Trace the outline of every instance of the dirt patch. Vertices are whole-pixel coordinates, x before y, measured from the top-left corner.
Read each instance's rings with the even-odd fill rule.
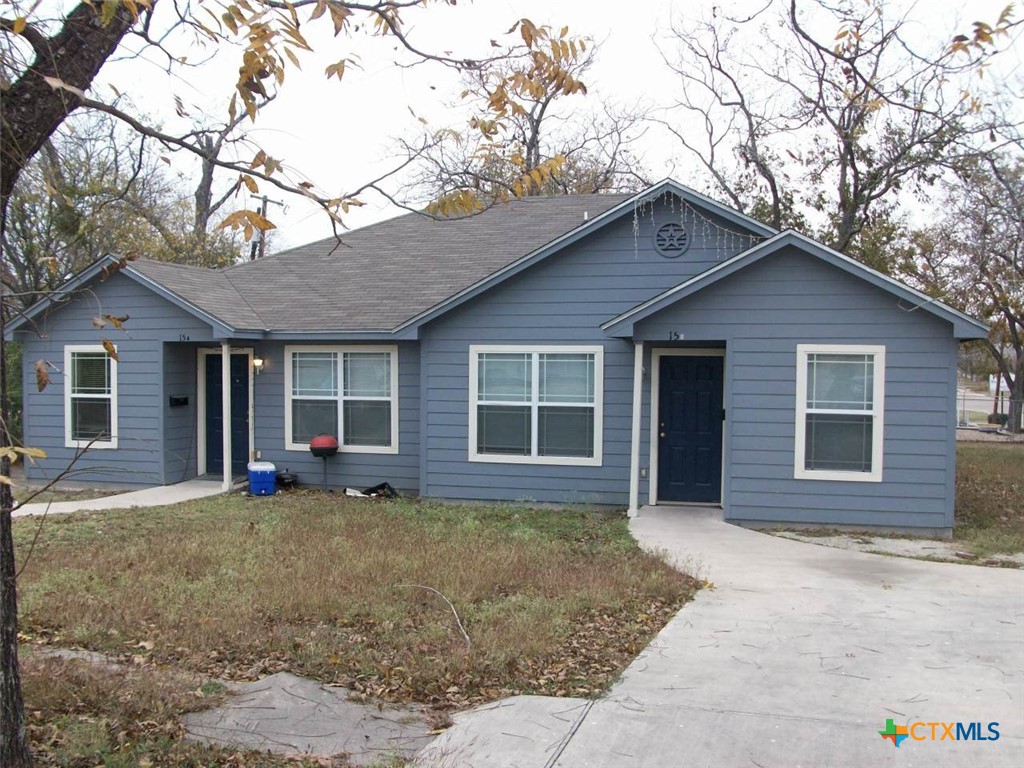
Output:
[[[221,682],[174,670],[127,663],[92,651],[26,645],[22,650],[31,736],[37,760],[44,765],[114,764],[229,765],[240,767],[314,766],[336,768],[355,766],[403,766],[451,722],[447,715],[418,704],[401,706],[359,703],[351,690],[323,684],[283,672],[250,683]]]
[[[381,765],[383,761],[408,760],[431,741],[436,731],[434,717],[424,706],[371,706],[353,701],[347,689],[325,685],[287,673],[279,673],[255,682],[230,685],[231,695],[220,707],[186,715],[184,721],[188,739],[214,745],[236,747],[285,754],[303,754],[329,756],[344,755],[350,765]]]

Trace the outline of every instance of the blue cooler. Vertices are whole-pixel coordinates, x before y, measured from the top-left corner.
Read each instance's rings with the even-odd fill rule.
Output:
[[[248,472],[249,490],[251,495],[260,496],[273,495],[276,491],[276,467],[272,462],[256,461],[247,465]]]

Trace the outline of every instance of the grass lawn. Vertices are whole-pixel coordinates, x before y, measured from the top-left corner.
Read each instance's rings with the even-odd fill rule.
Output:
[[[621,514],[446,505],[428,502],[360,500],[308,491],[264,498],[218,497],[167,507],[48,518],[33,545],[39,523],[27,518],[14,523],[19,562],[31,555],[19,582],[23,633],[36,642],[86,648],[120,657],[143,669],[171,669],[202,678],[250,679],[283,670],[350,687],[371,700],[427,702],[450,710],[517,693],[586,696],[601,694],[694,591],[696,583],[635,546]],[[30,685],[28,709],[46,712],[36,698]]]
[[[957,476],[955,541],[980,556],[1002,553],[1024,552],[1024,443],[1007,444],[991,443],[961,443],[957,450]]]

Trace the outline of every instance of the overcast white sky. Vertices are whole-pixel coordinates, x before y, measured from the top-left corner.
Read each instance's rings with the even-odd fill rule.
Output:
[[[429,64],[408,69],[394,65],[400,54],[393,41],[354,35],[336,40],[327,36],[312,40],[317,54],[303,60],[303,72],[291,71],[277,101],[261,113],[250,135],[272,154],[332,194],[349,191],[378,176],[396,162],[394,136],[413,136],[420,126],[410,110],[437,128],[454,122],[447,104],[459,94],[458,80],[449,69]],[[672,20],[706,17],[715,5],[735,16],[762,3],[745,0],[671,2],[662,0],[463,0],[454,9],[435,4],[404,14],[410,38],[427,51],[453,51],[460,56],[486,55],[491,38],[499,38],[519,18],[526,17],[538,24],[568,25],[573,34],[589,36],[601,44],[597,61],[586,79],[591,91],[590,101],[664,104],[673,98],[675,78],[664,64],[655,41],[665,39]],[[154,62],[127,61],[105,67],[99,79],[129,93],[142,108],[169,126],[175,124],[173,95],[180,96],[196,115],[205,113],[223,120],[237,62],[223,55],[217,62],[169,79]],[[951,0],[922,0],[908,11],[923,38],[945,39],[951,29],[967,29],[974,19],[994,20],[1008,0],[973,0],[968,4]],[[275,248],[296,245],[331,234],[326,216],[305,202],[268,189],[268,193],[287,204],[285,211],[270,211],[279,229],[272,242]],[[671,175],[685,182],[697,183],[692,166],[672,143],[656,131],[650,131],[640,150],[653,179]],[[346,221],[354,228],[394,215],[399,212],[380,199],[368,195],[365,208],[353,212]],[[323,65],[354,53],[359,57],[362,68],[349,70],[342,83],[322,77]],[[183,172],[192,172],[185,158],[173,158]],[[1021,56],[1019,49],[1007,58],[1019,69]],[[580,109],[588,109],[587,100],[580,98]]]

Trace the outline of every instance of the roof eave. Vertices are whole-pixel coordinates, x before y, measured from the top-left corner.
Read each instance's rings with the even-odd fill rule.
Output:
[[[55,304],[74,293],[100,276],[104,269],[110,265],[122,264],[113,274],[121,273],[202,321],[210,325],[212,334],[215,338],[252,337],[253,333],[262,334],[262,330],[236,328],[190,302],[132,266],[131,262],[123,263],[121,259],[110,255],[102,257],[73,277],[49,295],[28,309],[5,327],[5,338],[10,339],[15,332],[23,331],[25,326]]]
[[[267,341],[306,341],[323,339],[334,341],[398,341],[415,340],[419,337],[415,330],[411,330],[400,332],[396,330],[382,329],[332,329],[328,330],[269,330],[265,332],[264,337]]]
[[[108,255],[101,257],[57,288],[49,292],[47,296],[20,313],[18,317],[5,324],[4,331],[5,339],[10,340],[15,332],[21,331],[30,323],[52,306],[62,301],[76,291],[99,276],[107,266],[118,262],[118,258]]]
[[[989,326],[972,319],[972,322],[968,323],[962,321],[954,322],[954,336],[957,340],[961,341],[982,340],[988,338],[990,330]]]
[[[236,328],[184,298],[154,279],[135,269],[129,263],[122,271],[166,300],[211,326],[214,336],[218,338],[227,338],[253,331],[253,329],[244,329]]]

